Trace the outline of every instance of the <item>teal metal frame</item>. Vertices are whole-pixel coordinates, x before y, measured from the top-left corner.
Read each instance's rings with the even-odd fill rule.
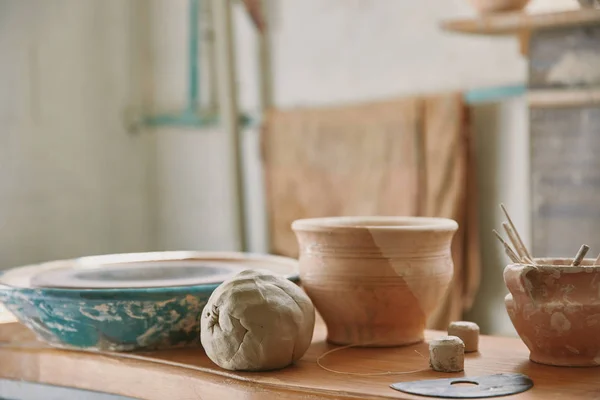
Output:
[[[464,95],[465,102],[469,104],[474,104],[494,102],[511,97],[518,97],[526,94],[527,88],[525,85],[519,84],[514,85],[510,85],[495,87],[474,89],[466,91]]]
[[[147,116],[143,116],[141,121],[143,125],[152,127],[169,126],[173,126],[193,128],[205,128],[219,125],[220,119],[218,112],[201,112],[202,105],[200,95],[200,73],[201,63],[199,50],[200,26],[200,0],[190,0],[189,7],[188,61],[187,104],[186,108],[181,113],[169,113]],[[250,116],[243,114],[238,118],[242,128],[252,124],[253,120]]]

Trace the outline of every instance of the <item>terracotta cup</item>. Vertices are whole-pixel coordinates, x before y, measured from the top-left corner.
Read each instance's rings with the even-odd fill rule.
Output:
[[[332,217],[297,220],[291,224],[298,241],[300,250],[299,265],[301,283],[325,322],[328,330],[327,340],[335,344],[379,347],[405,345],[423,341],[427,318],[443,298],[453,276],[453,263],[451,255],[451,243],[459,224],[450,219],[417,217]]]
[[[594,259],[585,259],[579,267],[569,266],[573,259],[536,259],[537,267],[518,264],[508,265],[504,271],[504,279],[510,293],[505,297],[505,304],[511,320],[517,332],[530,351],[530,359],[537,363],[560,366],[600,366],[600,266],[592,267]]]

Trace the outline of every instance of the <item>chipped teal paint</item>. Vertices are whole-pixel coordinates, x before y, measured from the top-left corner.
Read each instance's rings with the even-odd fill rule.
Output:
[[[465,102],[469,104],[487,103],[500,101],[508,98],[521,96],[525,94],[527,90],[526,86],[519,84],[517,85],[508,85],[496,87],[473,89],[465,92],[464,97]]]
[[[87,289],[83,290],[63,289],[24,289],[0,287],[0,301],[24,324],[36,333],[39,338],[55,346],[60,347],[113,351],[153,350],[157,349],[199,345],[199,317],[210,295],[218,285],[193,286],[144,289]],[[293,277],[292,281],[298,282],[298,277]]]
[[[188,67],[187,92],[188,92],[186,109],[179,113],[154,115],[142,117],[142,124],[153,127],[166,126],[172,126],[194,128],[200,128],[217,126],[220,122],[219,114],[215,113],[208,113],[200,111],[201,107],[200,90],[200,75],[201,59],[199,49],[200,21],[200,0],[190,0],[189,5],[188,50]],[[239,122],[242,127],[250,127],[257,126],[257,122],[249,115],[242,113],[239,117]]]
[[[186,110],[179,114],[163,114],[152,116],[143,117],[143,122],[145,125],[157,127],[158,126],[176,126],[184,128],[187,127],[189,128],[215,126],[221,122],[217,114],[199,114],[195,111]],[[246,114],[242,114],[239,118],[239,122],[241,126],[246,128],[258,126],[259,121]]]

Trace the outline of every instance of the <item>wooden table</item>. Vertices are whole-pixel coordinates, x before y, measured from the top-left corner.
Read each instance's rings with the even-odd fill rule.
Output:
[[[185,349],[133,355],[96,354],[52,349],[35,340],[30,332],[19,324],[5,320],[0,325],[0,378],[20,380],[105,392],[143,399],[169,400],[214,399],[305,399],[426,399],[393,390],[388,386],[394,382],[491,374],[503,372],[517,372],[527,374],[534,382],[534,387],[527,392],[503,398],[511,399],[570,400],[600,398],[600,368],[561,368],[534,364],[528,360],[528,351],[519,339],[482,336],[480,353],[466,355],[465,372],[450,374],[437,373],[430,370],[412,374],[384,376],[350,376],[325,371],[316,364],[317,357],[333,347],[324,342],[325,328],[321,320],[317,323],[313,345],[298,364],[279,371],[260,373],[234,373],[220,369],[209,360],[201,349]],[[345,349],[327,356],[323,362],[329,369],[367,373],[371,372],[416,370],[428,367],[427,343],[407,347],[387,349]],[[426,336],[431,338],[444,333],[431,331]]]

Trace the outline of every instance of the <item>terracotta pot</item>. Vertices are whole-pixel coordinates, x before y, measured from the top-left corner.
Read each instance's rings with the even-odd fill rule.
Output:
[[[505,298],[506,309],[517,332],[530,351],[530,359],[537,363],[560,366],[596,366],[600,364],[600,267],[592,267],[593,259],[585,259],[580,267],[569,266],[573,259],[536,259],[537,267],[514,264],[508,265],[504,272],[504,279],[510,293]]]
[[[453,264],[451,254],[451,242],[459,224],[451,219],[415,217],[333,217],[298,220],[293,222],[292,227],[298,240],[300,253],[300,277],[302,285],[326,323],[329,342],[342,345],[351,344],[362,346],[398,346],[422,341],[427,318],[443,298],[453,276]]]
[[[524,9],[531,0],[469,0],[470,4],[481,14],[496,13],[501,12],[516,11]]]

